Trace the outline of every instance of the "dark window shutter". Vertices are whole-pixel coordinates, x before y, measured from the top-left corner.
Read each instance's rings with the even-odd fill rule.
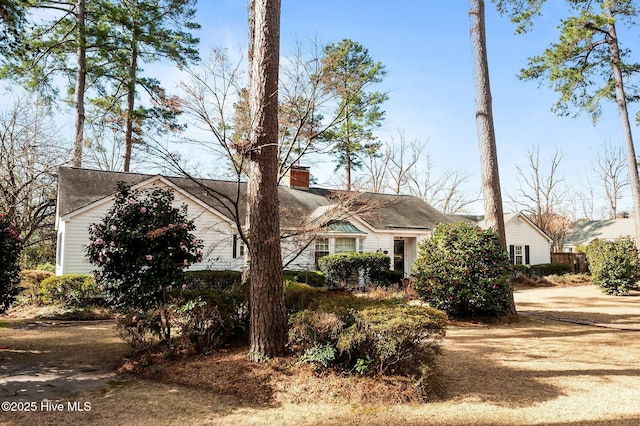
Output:
[[[233,259],[237,258],[237,242],[238,238],[237,234],[234,234],[233,237],[232,256]]]
[[[515,264],[515,250],[514,245],[509,245],[509,252],[510,260],[511,264]]]
[[[525,264],[529,265],[530,263],[530,247],[529,245],[525,245]]]

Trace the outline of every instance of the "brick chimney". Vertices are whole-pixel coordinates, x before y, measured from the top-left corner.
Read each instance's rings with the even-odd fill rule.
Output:
[[[285,174],[284,179],[285,184],[291,188],[305,190],[309,189],[309,184],[310,176],[309,167],[302,166],[296,165],[292,165],[287,173]]]

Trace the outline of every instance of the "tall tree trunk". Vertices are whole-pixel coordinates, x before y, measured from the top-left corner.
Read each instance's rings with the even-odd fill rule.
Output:
[[[125,139],[125,149],[123,165],[123,172],[129,172],[132,152],[133,138],[134,111],[135,107],[135,94],[137,71],[137,62],[138,58],[137,43],[137,36],[134,34],[132,38],[130,63],[129,66],[128,85],[127,90],[127,101]]]
[[[640,248],[640,180],[638,172],[637,159],[635,151],[627,106],[624,89],[623,78],[620,63],[620,54],[615,24],[610,24],[608,41],[611,54],[612,71],[614,75],[616,99],[620,120],[621,121],[627,154],[628,172],[633,201],[633,218],[635,225],[635,245]],[[610,5],[607,12],[611,15]]]
[[[249,246],[250,260],[250,351],[249,356],[252,361],[262,361],[266,357],[281,356],[285,353],[286,333],[286,317],[282,279],[282,258],[280,240],[278,205],[278,89],[280,22],[280,0],[249,0],[249,85],[251,128],[250,133],[250,150],[248,154]]]
[[[72,161],[73,167],[81,167],[82,163],[82,154],[84,139],[84,133],[85,111],[84,101],[86,88],[86,41],[85,14],[85,0],[77,0],[76,4],[77,12],[77,66],[75,94],[76,123],[75,128],[74,147]]]
[[[484,16],[484,0],[470,0],[470,9],[469,13],[471,20],[472,67],[475,91],[476,120],[481,163],[481,177],[484,203],[485,219],[489,227],[497,233],[500,244],[506,248],[506,243],[502,202],[495,135],[492,112],[492,103],[487,55]]]
[[[506,239],[499,173],[495,133],[492,112],[492,103],[486,44],[484,0],[469,0],[470,32],[472,51],[472,66],[475,91],[476,120],[481,163],[481,174],[485,219],[488,226],[496,232],[500,244],[506,251]],[[517,314],[512,292],[509,309],[511,314]]]
[[[345,125],[346,129],[345,146],[345,157],[346,179],[346,191],[351,191],[352,187],[351,183],[352,179],[351,176],[352,164],[351,160],[350,137],[350,122],[349,109],[347,104],[345,112]]]

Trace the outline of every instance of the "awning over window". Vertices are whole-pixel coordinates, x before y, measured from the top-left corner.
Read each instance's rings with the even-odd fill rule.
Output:
[[[349,222],[345,221],[334,221],[326,224],[323,229],[326,232],[332,234],[361,234],[365,236],[366,232],[362,231],[355,226]]]

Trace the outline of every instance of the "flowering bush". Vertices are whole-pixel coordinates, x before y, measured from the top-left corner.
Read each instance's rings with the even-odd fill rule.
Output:
[[[0,313],[6,311],[14,301],[21,290],[19,271],[20,273],[19,260],[23,246],[23,242],[16,228],[16,224],[0,213]]]
[[[173,207],[174,196],[172,191],[159,188],[151,190],[134,190],[125,184],[119,183],[114,204],[101,223],[91,225],[89,229],[89,241],[86,247],[86,254],[90,262],[99,268],[93,272],[99,290],[104,292],[107,303],[123,312],[145,312],[153,310],[160,311],[159,337],[166,342],[170,340],[169,292],[177,286],[182,286],[184,279],[183,269],[202,260],[202,242],[194,237],[195,224],[187,218],[186,205],[180,209]]]
[[[495,316],[507,314],[512,288],[508,278],[511,271],[511,267],[506,250],[501,247],[494,232],[463,223],[441,224],[436,226],[431,237],[420,243],[418,256],[411,271],[415,282],[415,289],[421,298],[434,307],[445,311],[452,317]]]

